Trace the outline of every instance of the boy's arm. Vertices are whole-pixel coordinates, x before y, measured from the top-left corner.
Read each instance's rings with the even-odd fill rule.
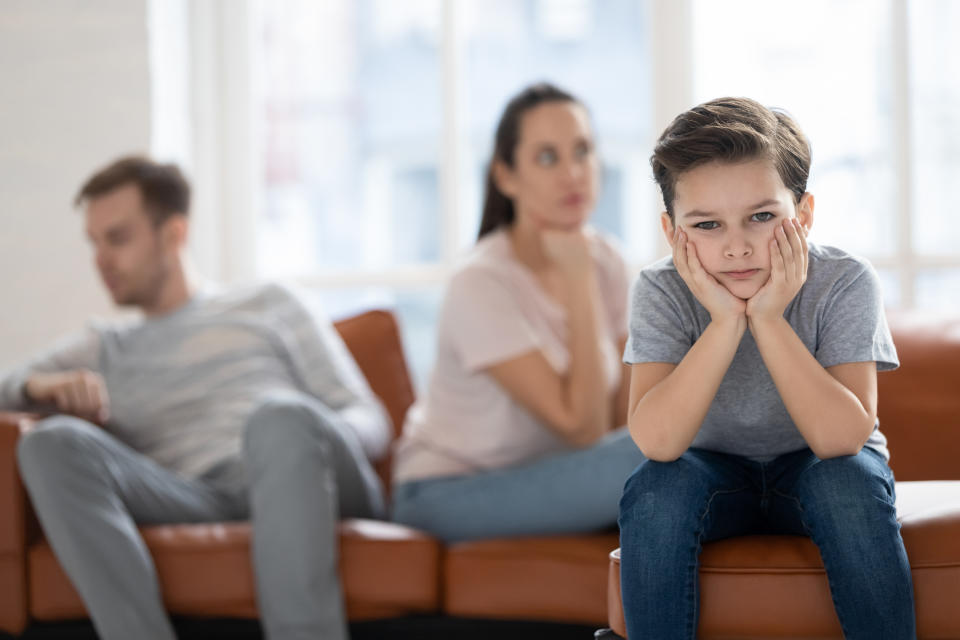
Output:
[[[825,369],[813,356],[783,317],[779,321],[765,322],[751,322],[751,329],[765,364],[793,421],[816,456],[822,459],[858,453],[873,431],[876,422],[877,400],[876,365],[873,361],[842,364]]]
[[[632,365],[630,396],[629,429],[633,439],[649,460],[670,461],[679,458],[695,438],[735,354],[746,325],[734,319],[723,323],[712,321],[679,364],[653,362]]]
[[[697,299],[710,313],[711,322],[678,364],[651,362],[632,365],[628,423],[632,438],[647,457],[659,461],[674,461],[690,446],[700,428],[721,383],[734,357],[747,325],[744,302],[734,296],[703,269],[693,244],[689,242],[685,233],[679,229],[673,240],[673,257],[677,271]]]
[[[747,313],[750,328],[764,362],[793,421],[814,453],[821,459],[845,455],[855,455],[863,446],[875,426],[877,406],[876,363],[871,361],[842,364],[825,369],[809,351],[783,316],[786,305],[796,296],[806,279],[808,260],[808,249],[804,232],[795,219],[786,222],[777,230],[770,246],[772,272],[769,282],[748,302]]]

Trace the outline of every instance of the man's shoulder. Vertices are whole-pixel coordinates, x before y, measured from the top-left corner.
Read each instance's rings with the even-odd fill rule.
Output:
[[[216,314],[221,312],[240,311],[277,310],[285,306],[294,305],[302,305],[305,294],[292,285],[274,281],[239,286],[201,293],[199,301],[206,313]]]

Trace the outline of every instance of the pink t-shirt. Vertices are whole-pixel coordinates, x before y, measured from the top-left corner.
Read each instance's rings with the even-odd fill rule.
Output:
[[[506,467],[550,453],[573,450],[553,430],[511,396],[484,369],[538,349],[557,372],[563,375],[569,367],[565,308],[543,290],[533,273],[516,258],[507,231],[500,229],[482,238],[458,267],[448,284],[438,321],[437,360],[426,392],[410,409],[395,453],[394,480],[400,482],[437,476],[458,475]],[[620,383],[622,355],[618,345],[627,332],[628,275],[624,260],[610,241],[592,229],[589,234],[601,301],[598,346],[603,351],[610,394],[615,393]]]

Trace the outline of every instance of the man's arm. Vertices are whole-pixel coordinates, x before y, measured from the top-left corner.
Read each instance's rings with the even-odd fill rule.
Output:
[[[0,407],[7,409],[49,408],[100,422],[107,420],[109,401],[102,378],[96,370],[99,358],[99,334],[91,328],[63,339],[46,351],[24,364],[7,371],[0,378]]]
[[[353,427],[368,458],[375,460],[385,455],[392,434],[391,422],[382,404],[370,388],[364,376],[332,323],[313,305],[307,302],[306,297],[284,287],[276,287],[284,322],[293,341],[290,354],[296,374],[303,384],[306,391],[337,412],[341,418]]]

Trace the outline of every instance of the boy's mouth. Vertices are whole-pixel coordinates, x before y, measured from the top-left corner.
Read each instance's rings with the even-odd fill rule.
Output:
[[[759,269],[747,269],[749,270],[737,271],[727,271],[723,273],[728,276],[734,279],[747,279],[759,272]]]

